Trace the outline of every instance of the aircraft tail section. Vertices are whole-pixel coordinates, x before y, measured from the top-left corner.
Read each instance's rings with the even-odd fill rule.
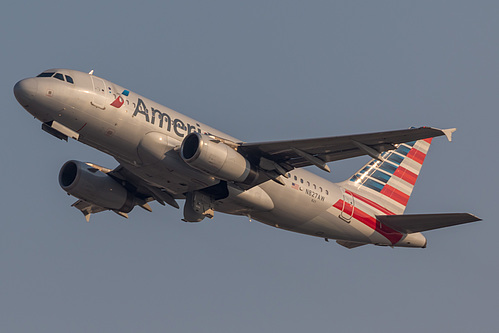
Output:
[[[402,214],[405,209],[432,141],[432,137],[421,140],[399,144],[396,149],[384,152],[381,156],[383,160],[373,159],[368,163],[348,180],[342,183],[344,187],[352,192],[353,196],[362,199],[366,201],[386,215]]]

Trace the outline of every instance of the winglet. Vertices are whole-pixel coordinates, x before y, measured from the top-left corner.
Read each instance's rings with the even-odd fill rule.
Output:
[[[451,129],[443,129],[441,130],[447,138],[450,143],[452,140],[452,133],[453,133],[458,129],[454,128],[449,128]]]

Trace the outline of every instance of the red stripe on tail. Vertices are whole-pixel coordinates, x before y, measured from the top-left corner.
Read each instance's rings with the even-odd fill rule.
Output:
[[[425,154],[418,150],[414,148],[413,147],[407,155],[407,157],[412,159],[420,164],[423,164],[426,154]]]
[[[409,199],[409,195],[408,195],[393,187],[387,184],[388,185],[385,185],[381,191],[381,193],[390,198],[396,201],[404,206],[406,206],[407,203]]]
[[[394,173],[394,177],[395,176],[407,182],[412,185],[414,185],[417,179],[418,175],[402,167],[398,167]]]
[[[383,226],[376,218],[361,210],[355,207],[354,212],[352,217],[375,231],[380,234],[386,238],[390,241],[392,245],[398,242],[403,238],[403,234],[396,231],[386,226]],[[332,206],[341,211],[344,204],[344,201],[340,199]]]
[[[350,191],[347,192],[350,193],[351,193],[353,197],[354,197],[359,200],[382,212],[387,215],[395,215],[394,213],[377,203],[358,194]]]

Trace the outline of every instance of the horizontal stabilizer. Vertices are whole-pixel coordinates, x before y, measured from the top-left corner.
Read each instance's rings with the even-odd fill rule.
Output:
[[[443,214],[425,214],[403,215],[377,215],[376,217],[382,224],[402,233],[411,233],[427,231],[472,222],[481,221],[481,219],[469,213],[445,213]]]

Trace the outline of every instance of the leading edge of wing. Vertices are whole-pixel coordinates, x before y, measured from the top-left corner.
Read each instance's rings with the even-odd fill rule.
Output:
[[[251,143],[242,143],[238,148],[239,151],[245,154],[249,157],[264,157],[278,163],[284,163],[288,164],[292,167],[302,167],[314,164],[296,152],[298,150],[326,162],[328,162],[365,155],[372,155],[374,153],[381,153],[388,150],[394,149],[396,144],[430,138],[445,135],[450,141],[452,133],[457,129],[449,129],[443,130],[430,127],[422,127],[408,129],[352,135],[296,140]]]

